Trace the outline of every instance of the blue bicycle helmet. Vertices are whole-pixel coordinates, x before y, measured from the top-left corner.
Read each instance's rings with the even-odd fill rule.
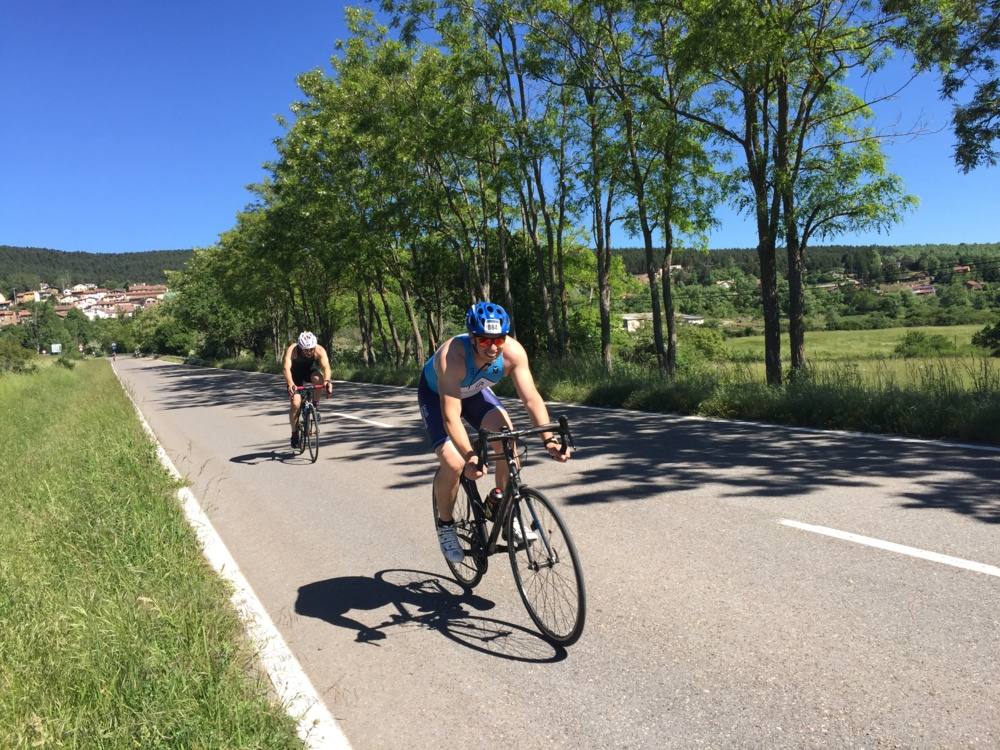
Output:
[[[480,336],[492,336],[507,335],[510,330],[510,317],[503,307],[497,304],[484,301],[475,304],[468,309],[466,316],[466,328],[471,335]]]

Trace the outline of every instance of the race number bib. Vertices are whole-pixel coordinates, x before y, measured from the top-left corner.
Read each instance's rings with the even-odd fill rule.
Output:
[[[488,319],[484,321],[484,332],[489,335],[498,335],[502,334],[501,321],[494,319]]]
[[[468,386],[464,386],[460,388],[460,395],[462,399],[475,395],[493,384],[491,380],[483,378]]]

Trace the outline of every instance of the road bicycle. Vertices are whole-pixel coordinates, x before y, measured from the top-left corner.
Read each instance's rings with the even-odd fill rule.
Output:
[[[461,475],[460,488],[453,512],[456,533],[465,556],[461,562],[446,561],[457,581],[469,591],[476,586],[487,571],[489,557],[505,546],[518,592],[529,615],[544,636],[554,643],[565,646],[578,640],[584,627],[586,608],[585,586],[578,554],[567,527],[554,506],[541,492],[523,483],[521,462],[528,452],[522,438],[547,432],[558,432],[563,451],[574,446],[567,419],[561,416],[557,422],[523,430],[492,432],[480,429],[473,445],[481,466],[501,459],[509,466],[509,479],[503,495],[494,507],[483,500],[475,481]],[[432,492],[435,526],[440,523],[436,498]],[[500,443],[499,451],[490,454],[489,445]],[[487,522],[493,523],[488,533]]]
[[[315,391],[325,389],[326,385],[311,385],[296,386],[296,392],[302,393],[302,401],[298,418],[298,430],[299,438],[296,450],[299,455],[308,450],[311,463],[315,463],[318,457],[319,439],[319,427],[320,417],[315,398]]]

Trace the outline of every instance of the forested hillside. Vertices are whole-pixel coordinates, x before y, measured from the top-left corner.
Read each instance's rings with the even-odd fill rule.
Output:
[[[986,280],[1000,280],[1000,242],[989,243],[943,243],[908,245],[817,245],[809,248],[804,259],[805,273],[815,275],[843,272],[872,281],[890,282],[908,271],[921,271],[933,275],[947,273],[956,263],[980,267]],[[709,281],[710,271],[736,267],[745,274],[760,277],[760,263],[756,249],[748,248],[711,250],[707,252],[689,249],[675,251],[672,264],[683,266],[683,280],[705,283]],[[625,247],[614,251],[623,261],[627,270],[634,275],[647,272],[644,248]],[[787,270],[787,254],[783,251],[776,254],[775,259],[779,273],[785,274]]]
[[[181,270],[193,254],[191,250],[171,250],[123,253],[68,252],[41,248],[0,245],[0,290],[7,294],[12,290],[22,291],[37,288],[41,281],[64,289],[74,284],[87,282],[109,287],[119,287],[133,283],[164,283],[166,279],[165,270]]]

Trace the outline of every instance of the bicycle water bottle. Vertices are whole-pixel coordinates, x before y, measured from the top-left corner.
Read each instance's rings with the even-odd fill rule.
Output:
[[[485,514],[488,520],[493,520],[496,512],[499,507],[500,502],[503,496],[503,492],[498,488],[493,488],[487,495],[484,501]]]

